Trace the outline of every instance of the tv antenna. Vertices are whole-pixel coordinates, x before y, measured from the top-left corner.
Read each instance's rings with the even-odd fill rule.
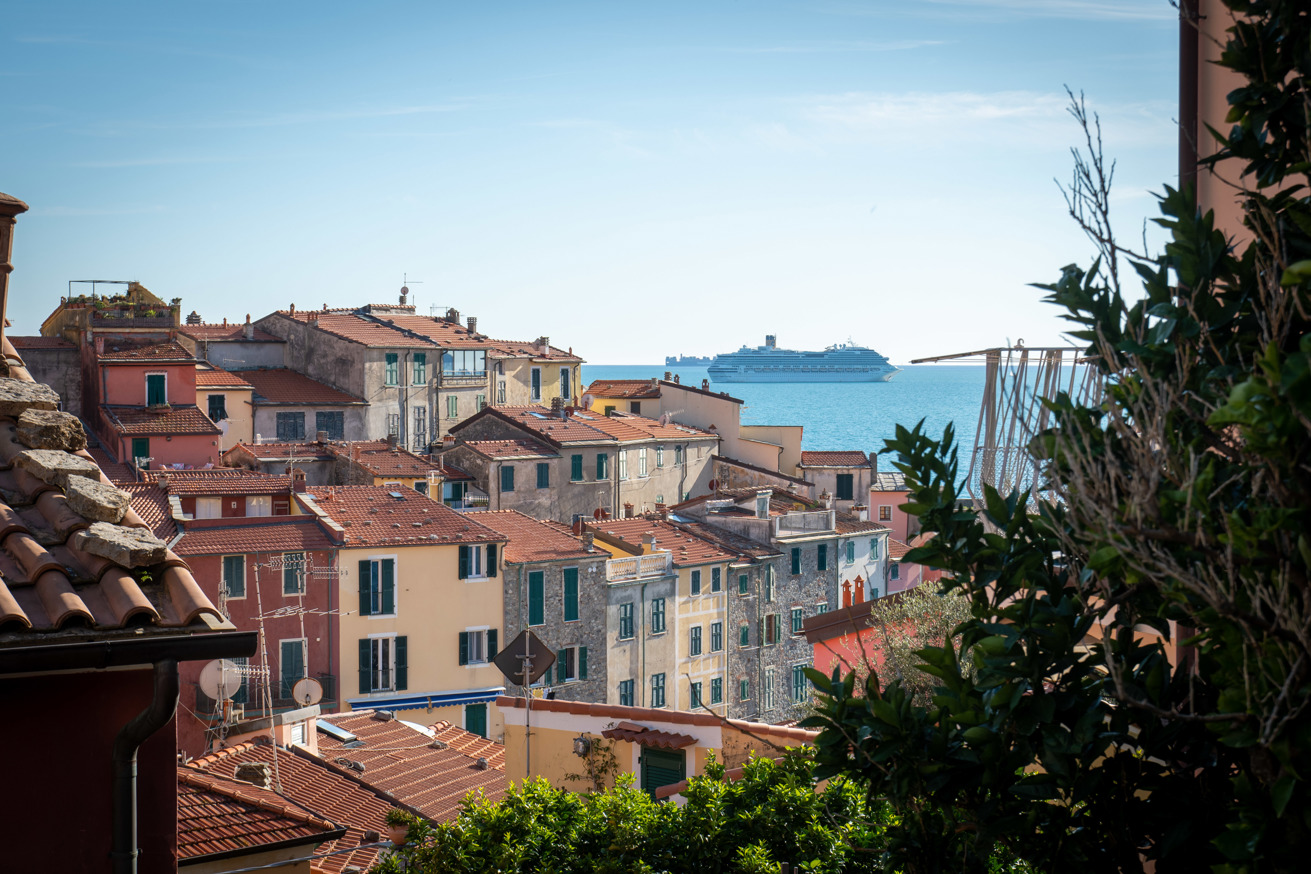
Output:
[[[407,305],[407,297],[410,293],[409,286],[413,284],[423,284],[423,282],[418,280],[408,280],[408,275],[403,272],[403,284],[400,293],[400,305]]]

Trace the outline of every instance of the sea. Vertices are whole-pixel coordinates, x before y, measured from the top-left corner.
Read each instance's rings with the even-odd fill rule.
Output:
[[[911,427],[923,419],[926,432],[938,438],[949,423],[954,423],[960,452],[962,474],[967,469],[977,429],[984,387],[985,367],[981,365],[907,365],[887,383],[709,383],[712,391],[723,391],[745,402],[740,418],[743,425],[803,425],[802,449],[810,451],[858,450],[877,453],[884,448],[884,441],[893,437],[898,424]],[[668,367],[664,365],[583,365],[581,374],[584,387],[597,379],[639,379],[662,378],[668,369],[678,373],[682,383],[699,387],[708,376],[706,367]],[[891,465],[881,460],[879,469],[891,469]]]

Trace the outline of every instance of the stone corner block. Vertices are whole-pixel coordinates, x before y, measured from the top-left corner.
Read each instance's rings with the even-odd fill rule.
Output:
[[[31,448],[57,450],[61,450],[72,453],[85,448],[87,444],[85,432],[80,421],[72,414],[58,411],[30,408],[21,414],[18,420],[16,435],[19,442]]]
[[[93,462],[61,450],[47,449],[28,449],[17,456],[14,461],[15,465],[47,483],[56,484],[66,489],[68,480],[72,477],[81,477],[100,481],[100,468]]]
[[[105,483],[79,476],[69,478],[65,490],[65,496],[71,509],[83,517],[94,522],[120,523],[128,508],[130,500],[129,494]]]
[[[0,377],[0,417],[11,417],[17,419],[28,409],[49,410],[57,410],[60,400],[59,394],[47,385],[6,377]]]
[[[77,532],[72,539],[75,547],[93,555],[105,558],[125,568],[147,567],[165,561],[168,546],[146,529],[130,528],[106,522],[96,522],[88,528]]]

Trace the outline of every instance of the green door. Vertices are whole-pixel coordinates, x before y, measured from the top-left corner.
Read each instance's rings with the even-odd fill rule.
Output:
[[[131,446],[132,454],[132,461],[134,465],[137,458],[146,458],[150,457],[150,442],[149,438],[133,438]]]
[[[641,788],[653,796],[657,789],[679,782],[686,777],[684,751],[670,751],[644,748],[641,757]]]
[[[487,703],[481,703],[477,704],[469,704],[465,706],[465,729],[470,732],[487,738]]]

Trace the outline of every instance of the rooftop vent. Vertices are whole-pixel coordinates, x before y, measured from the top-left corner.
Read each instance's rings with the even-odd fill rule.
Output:
[[[384,722],[388,722],[393,720],[394,716],[393,712],[386,710],[376,710],[371,718],[375,721]]]
[[[429,743],[430,748],[437,750],[443,750],[449,747],[447,743],[439,739],[434,738],[430,744]]]
[[[333,760],[339,766],[356,772],[362,774],[366,772],[366,766],[362,763],[356,760],[351,760],[343,757],[339,757]]]
[[[489,769],[490,765],[488,759],[484,757],[477,758],[476,769],[485,771]]]

